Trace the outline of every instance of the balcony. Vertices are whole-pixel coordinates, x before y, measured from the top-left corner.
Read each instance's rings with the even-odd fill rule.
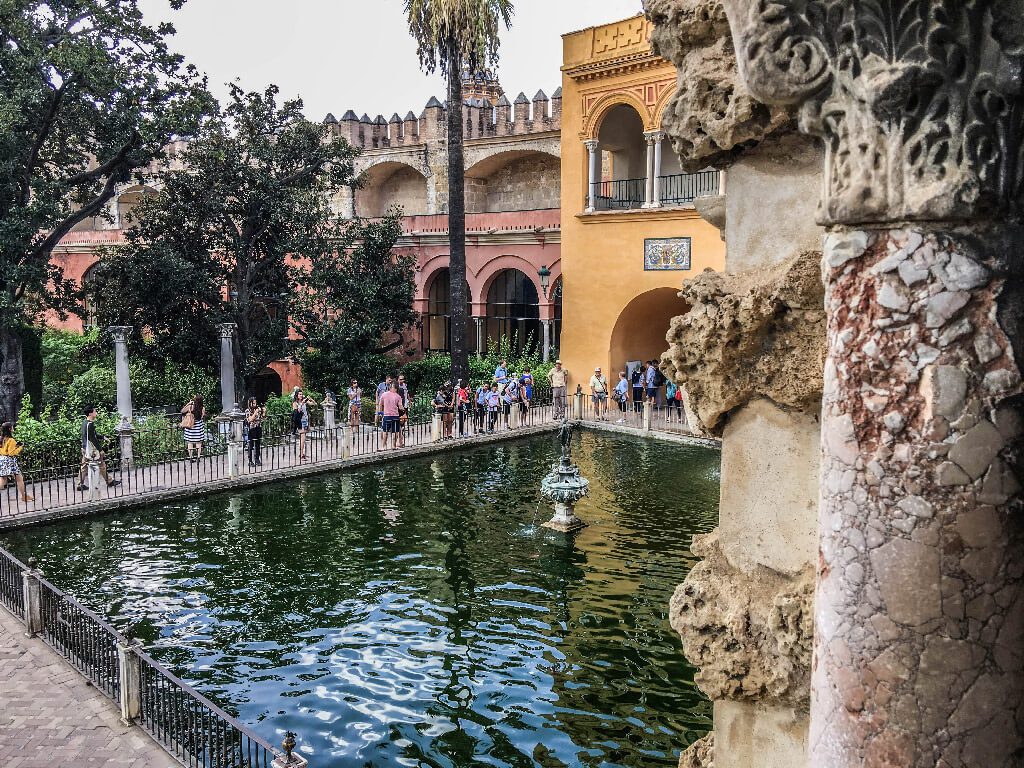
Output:
[[[656,177],[653,195],[654,204],[647,205],[647,178],[642,178],[604,181],[595,183],[593,211],[627,210],[666,206],[675,206],[688,204],[698,197],[719,194],[719,172],[714,170],[706,170],[691,174],[675,174]],[[584,199],[584,207],[588,207],[588,201]]]
[[[560,208],[517,211],[473,213],[466,214],[465,232],[473,234],[491,234],[499,232],[550,230],[560,230]],[[424,214],[401,217],[404,234],[446,234],[449,229],[449,218],[447,214]]]

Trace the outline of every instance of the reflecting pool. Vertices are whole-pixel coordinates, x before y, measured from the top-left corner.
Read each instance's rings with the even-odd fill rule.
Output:
[[[552,513],[539,496],[539,481],[556,459],[557,445],[551,436],[375,467],[6,534],[3,543],[24,559],[34,554],[48,578],[124,629],[128,624],[156,658],[276,745],[285,730],[294,730],[313,768],[383,766],[676,766],[679,750],[710,729],[711,704],[692,685],[693,674],[666,619],[669,596],[694,562],[688,548],[692,534],[709,531],[718,519],[718,451],[586,431],[578,440],[573,456],[591,482],[591,494],[576,510],[591,526],[570,537],[539,527]]]

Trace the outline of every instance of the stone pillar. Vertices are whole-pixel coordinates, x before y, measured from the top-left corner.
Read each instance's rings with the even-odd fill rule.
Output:
[[[552,334],[552,320],[541,320],[543,341],[543,362],[549,362],[550,358]]]
[[[654,166],[652,186],[652,198],[651,207],[661,207],[661,187],[662,165],[662,147],[665,134],[662,130],[653,132],[654,150]]]
[[[441,440],[443,432],[442,415],[436,412],[432,415],[431,428],[431,442],[438,442]]]
[[[352,445],[355,439],[355,435],[354,431],[350,425],[347,424],[342,427],[342,438],[343,442],[342,451],[342,459],[345,460],[350,459],[352,454]]]
[[[87,459],[87,472],[86,476],[87,490],[87,501],[94,502],[98,500],[101,484],[100,461],[98,457]]]
[[[825,139],[825,185],[818,216],[827,229],[823,269],[828,333],[822,411],[819,541],[809,755],[815,767],[1017,765],[1024,754],[1024,537],[1021,525],[1022,384],[1024,280],[1024,231],[1021,227],[1021,48],[1024,20],[1011,3],[965,0],[941,14],[925,4],[774,3],[770,6],[725,0],[744,78],[754,95],[800,106],[802,130]],[[904,21],[907,7],[915,10],[915,24]],[[889,29],[899,29],[899,45],[887,37]]]
[[[728,768],[812,768],[807,757],[812,642],[819,424],[825,329],[820,271],[821,230],[814,222],[814,196],[821,185],[820,160],[811,140],[794,134],[794,112],[754,100],[740,82],[728,22],[720,0],[647,0],[654,51],[678,67],[677,91],[660,118],[686,173],[730,169],[730,194],[699,198],[694,204],[700,214],[720,229],[727,244],[725,273],[706,273],[685,282],[682,290],[692,311],[672,321],[669,337],[672,379],[682,388],[688,426],[694,433],[722,438],[720,522],[713,534],[693,538],[692,551],[701,558],[672,597],[669,620],[681,637],[686,656],[698,669],[695,684],[714,701],[714,732],[685,750],[680,765]],[[703,24],[682,24],[679,19],[701,17]]]
[[[30,558],[27,564],[29,569],[22,572],[23,582],[23,588],[25,635],[32,638],[44,630],[41,603],[41,585],[39,578],[42,574],[36,567],[35,558]]]
[[[645,399],[643,404],[642,425],[642,430],[648,432],[651,430],[652,422],[653,404],[649,400]]]
[[[228,434],[227,456],[228,460],[228,471],[230,479],[235,479],[240,476],[244,457],[243,424],[246,416],[235,404],[229,413],[223,414],[217,418],[227,428]]]
[[[595,139],[583,141],[588,153],[588,187],[586,212],[591,213],[595,211],[596,207],[597,188],[599,181],[599,141]]]
[[[583,399],[584,397],[581,386],[577,384],[577,390],[574,396],[573,407],[573,420],[582,420],[584,411],[583,406]]]
[[[117,407],[120,418],[122,424],[130,424],[133,418],[133,410],[130,377],[127,347],[127,339],[132,329],[128,326],[109,326],[108,330],[114,342]]]
[[[652,131],[648,131],[643,134],[646,144],[644,202],[641,207],[646,208],[653,207],[654,194],[655,160],[655,135],[660,132]]]
[[[220,324],[221,356],[220,374],[221,386],[222,413],[229,414],[236,406],[234,361],[233,352],[233,338],[237,327],[235,323],[224,323]]]
[[[120,686],[120,706],[122,722],[130,726],[141,714],[141,658],[134,652],[133,643],[121,640],[116,645],[118,659]]]

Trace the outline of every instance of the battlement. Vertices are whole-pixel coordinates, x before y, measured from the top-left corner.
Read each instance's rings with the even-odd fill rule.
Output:
[[[462,106],[466,140],[496,137],[522,136],[560,130],[562,106],[561,86],[549,98],[542,89],[530,101],[523,92],[512,103],[502,94],[493,105],[489,99],[476,97],[467,99]],[[432,96],[418,117],[410,110],[403,119],[396,112],[389,120],[380,115],[372,119],[366,113],[359,117],[351,110],[346,111],[340,120],[329,114],[323,119],[335,135],[346,139],[355,147],[370,149],[422,145],[446,140],[447,118],[447,106]]]

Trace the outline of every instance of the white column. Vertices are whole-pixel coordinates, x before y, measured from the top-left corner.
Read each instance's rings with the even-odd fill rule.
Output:
[[[122,425],[131,423],[133,416],[133,409],[127,346],[127,339],[132,329],[128,326],[109,326],[108,330],[114,342],[117,406]]]
[[[596,207],[597,185],[599,180],[598,173],[599,141],[595,139],[583,141],[588,151],[588,191],[586,212],[590,213],[595,211]]]
[[[726,170],[719,170],[719,182],[718,195],[726,195]]]
[[[661,207],[662,150],[662,144],[665,137],[665,133],[657,130],[654,134],[654,162],[652,207]]]
[[[236,402],[233,350],[233,338],[237,325],[233,323],[221,323],[220,327],[221,337],[221,379],[222,413],[229,414],[234,410]]]
[[[654,152],[654,136],[656,132],[652,131],[648,131],[643,134],[646,144],[646,160],[645,187],[643,208],[648,208],[652,207],[654,195],[654,171],[655,167]]]
[[[484,322],[485,318],[481,317],[473,317],[476,329],[476,345],[477,349],[476,353],[478,358],[482,357],[484,353]]]
[[[541,320],[543,340],[543,362],[549,362],[550,358],[552,320]]]

